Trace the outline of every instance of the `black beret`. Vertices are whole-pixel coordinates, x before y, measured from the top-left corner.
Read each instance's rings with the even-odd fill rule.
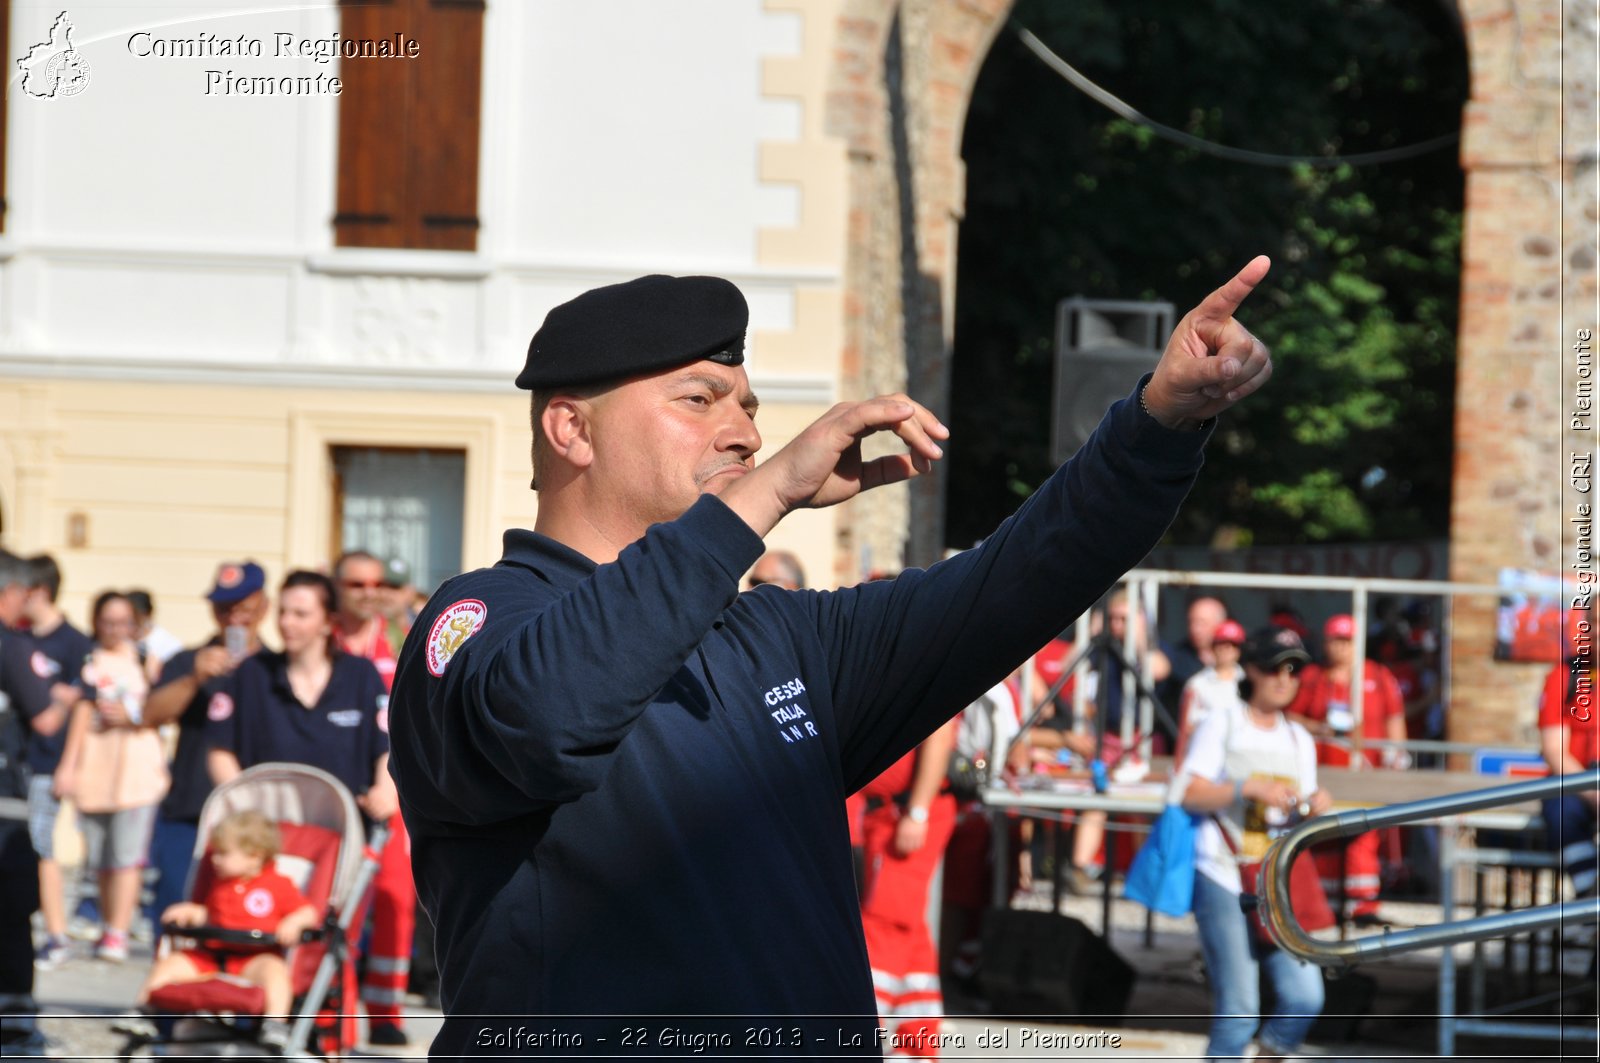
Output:
[[[728,280],[713,277],[652,275],[588,291],[552,309],[530,343],[526,364],[515,381],[517,388],[528,389],[585,385],[660,370],[707,359],[731,366],[742,364],[749,309],[741,292]]]

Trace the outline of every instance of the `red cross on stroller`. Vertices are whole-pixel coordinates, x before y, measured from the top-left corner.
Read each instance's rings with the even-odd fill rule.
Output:
[[[155,988],[146,1007],[155,1021],[143,1032],[132,1036],[119,1054],[125,1059],[177,1056],[241,1057],[275,1055],[290,1059],[338,1058],[356,1043],[357,988],[352,947],[388,830],[380,826],[365,843],[362,818],[347,788],[330,774],[306,765],[270,763],[254,766],[216,789],[203,807],[185,894],[194,901],[205,897],[214,879],[207,842],[216,823],[233,814],[253,809],[277,824],[282,844],[274,864],[323,915],[320,929],[312,931],[286,955],[294,997],[292,1020],[278,1038],[264,1038],[265,989],[226,974]],[[272,934],[203,926],[166,929],[157,957],[202,940],[210,948],[273,946]]]

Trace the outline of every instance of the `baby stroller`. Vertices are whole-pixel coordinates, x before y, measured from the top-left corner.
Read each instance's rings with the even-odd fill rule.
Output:
[[[279,1047],[260,1041],[266,994],[261,988],[223,975],[205,981],[163,986],[152,992],[148,1007],[156,1014],[157,1036],[135,1035],[120,1051],[123,1059],[181,1056],[244,1057],[277,1055],[290,1059],[337,1058],[355,1043],[357,994],[352,945],[387,832],[380,826],[365,845],[362,818],[348,789],[330,774],[307,765],[268,763],[252,767],[216,789],[205,803],[184,895],[198,900],[207,894],[213,876],[206,843],[216,822],[239,811],[256,810],[277,822],[283,843],[275,865],[324,916],[322,927],[288,953],[295,1004],[287,1041]],[[244,946],[270,944],[268,934],[214,927],[169,928],[161,943],[162,955],[173,948],[174,939],[206,940]]]

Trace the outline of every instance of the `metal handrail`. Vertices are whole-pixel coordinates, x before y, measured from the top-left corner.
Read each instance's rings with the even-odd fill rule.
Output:
[[[1269,933],[1280,946],[1299,957],[1326,966],[1342,966],[1412,950],[1511,936],[1564,925],[1600,922],[1600,896],[1399,931],[1392,930],[1341,941],[1314,939],[1300,924],[1291,907],[1289,895],[1290,868],[1295,857],[1312,844],[1358,835],[1372,830],[1600,788],[1600,767],[1582,772],[1378,808],[1352,810],[1308,820],[1274,841],[1263,860],[1258,912]]]

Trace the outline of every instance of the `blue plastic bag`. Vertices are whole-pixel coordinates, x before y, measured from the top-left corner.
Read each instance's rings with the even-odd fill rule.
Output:
[[[1195,832],[1199,817],[1184,810],[1180,805],[1170,803],[1153,823],[1151,833],[1130,866],[1125,881],[1124,896],[1163,914],[1177,916],[1188,914],[1192,908],[1195,867]]]

